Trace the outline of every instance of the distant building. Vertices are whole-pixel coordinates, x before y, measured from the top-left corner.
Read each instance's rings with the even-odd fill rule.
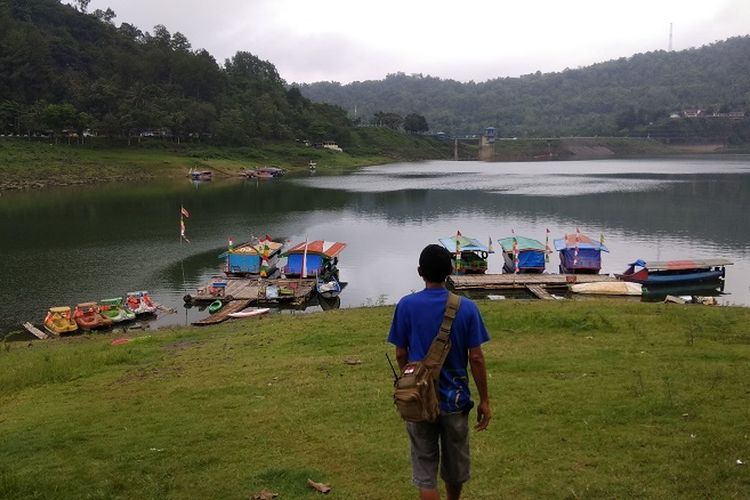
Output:
[[[496,137],[496,131],[495,127],[490,126],[485,129],[485,136],[488,144],[494,144]]]

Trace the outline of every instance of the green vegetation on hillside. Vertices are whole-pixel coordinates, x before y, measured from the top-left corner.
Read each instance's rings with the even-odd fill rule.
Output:
[[[55,139],[75,137],[79,140],[86,131],[131,143],[143,136],[167,137],[176,142],[192,141],[231,146],[248,146],[257,138],[272,140],[306,139],[311,141],[334,140],[345,146],[350,142],[351,123],[342,109],[326,104],[316,104],[303,97],[297,87],[287,87],[272,64],[244,51],[238,52],[220,66],[206,50],[193,50],[187,38],[179,32],[170,33],[164,25],[156,25],[149,34],[128,23],[115,24],[113,11],[88,14],[58,0],[0,0],[0,134],[53,134]],[[76,2],[82,11],[89,2]]]
[[[184,176],[190,168],[213,170],[218,177],[237,175],[243,170],[272,165],[281,167],[292,173],[306,172],[310,159],[318,163],[317,173],[321,175],[342,173],[357,167],[403,160],[438,159],[449,158],[452,152],[450,145],[428,137],[407,135],[385,129],[363,129],[352,130],[350,143],[342,153],[316,148],[292,141],[254,141],[253,145],[238,147],[221,147],[204,144],[176,143],[154,139],[145,140],[138,146],[110,146],[107,142],[94,140],[84,145],[51,144],[20,139],[0,138],[0,190],[115,181],[121,181]]]
[[[393,313],[392,306],[299,315],[279,315],[203,329],[161,330],[123,346],[109,345],[118,334],[95,334],[41,342],[0,344],[0,498],[245,498],[264,488],[280,494],[280,498],[316,498],[320,495],[304,486],[307,478],[332,484],[336,498],[413,498],[405,432],[391,404],[391,375],[383,354],[393,348],[383,342]],[[746,370],[750,359],[750,313],[747,309],[594,301],[558,303],[529,302],[479,303],[492,340],[485,347],[494,417],[487,432],[472,434],[473,478],[466,488],[466,498],[732,498],[744,496],[750,487],[750,460],[750,379]]]
[[[300,86],[304,95],[317,102],[327,102],[351,110],[356,106],[359,114],[367,120],[383,112],[417,113],[426,117],[432,131],[453,134],[480,133],[488,126],[497,126],[499,135],[508,137],[607,136],[623,135],[661,137],[673,139],[708,138],[739,142],[750,140],[750,118],[736,120],[715,117],[671,120],[669,114],[689,109],[702,109],[705,115],[722,112],[743,111],[750,114],[750,36],[732,38],[699,48],[676,52],[656,51],[555,73],[542,73],[465,83],[423,75],[390,74],[383,80],[358,82],[342,85],[336,82],[322,82]]]

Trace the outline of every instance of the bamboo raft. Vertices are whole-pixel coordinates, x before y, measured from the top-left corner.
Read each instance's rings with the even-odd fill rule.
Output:
[[[586,274],[511,274],[492,274],[470,275],[449,276],[447,280],[448,287],[455,291],[491,291],[500,290],[513,291],[524,290],[528,291],[538,298],[548,300],[554,298],[549,294],[548,289],[555,289],[560,290],[568,288],[570,284],[582,283],[605,282],[618,281],[613,277],[608,275]]]

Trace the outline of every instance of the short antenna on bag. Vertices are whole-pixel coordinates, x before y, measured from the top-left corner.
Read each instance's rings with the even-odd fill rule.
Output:
[[[393,364],[390,359],[387,352],[386,351],[385,355],[392,370],[394,378],[394,380],[398,380],[398,376]]]

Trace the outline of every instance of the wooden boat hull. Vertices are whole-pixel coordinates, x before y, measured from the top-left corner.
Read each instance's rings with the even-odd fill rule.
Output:
[[[633,274],[626,274],[614,275],[619,279],[639,283],[650,287],[661,286],[689,285],[698,283],[717,282],[724,277],[724,270],[705,270],[679,271],[664,271],[650,272],[645,268]]]

